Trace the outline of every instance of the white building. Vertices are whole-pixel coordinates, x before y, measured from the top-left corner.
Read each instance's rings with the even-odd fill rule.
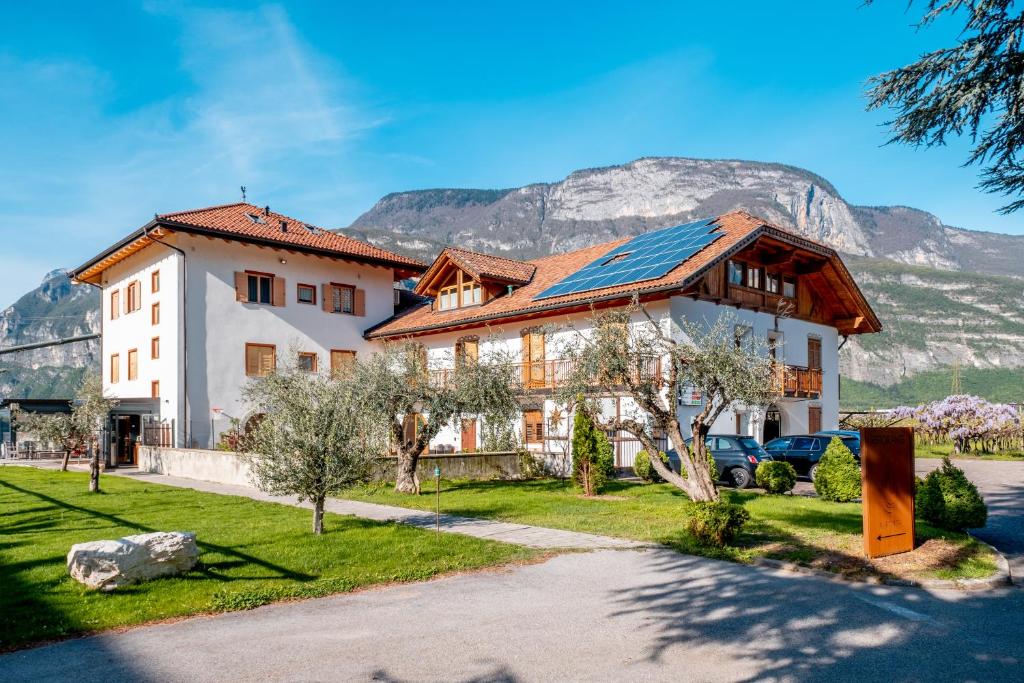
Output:
[[[637,295],[650,314],[674,331],[686,320],[714,320],[724,309],[734,312],[743,332],[776,341],[778,362],[786,367],[778,401],[766,411],[738,406],[721,416],[712,433],[749,434],[759,438],[837,428],[839,404],[838,348],[845,336],[879,331],[882,327],[835,251],[739,211],[687,228],[646,233],[643,239],[660,241],[654,250],[628,238],[526,263],[449,247],[430,266],[245,203],[160,216],[79,268],[74,276],[104,289],[103,368],[105,389],[123,401],[114,421],[119,457],[129,457],[125,444],[138,436],[145,418],[173,425],[173,445],[209,448],[216,438],[218,413],[244,421],[250,417],[239,396],[248,375],[269,371],[286,355],[314,370],[338,365],[385,339],[413,339],[425,345],[434,367],[441,368],[459,353],[486,356],[489,345],[500,345],[521,357],[523,378],[522,438],[530,449],[565,455],[568,417],[551,397],[564,368],[558,354],[568,325],[585,330],[590,308],[624,307]],[[439,450],[470,451],[479,449],[482,430],[476,420],[438,434],[430,446]],[[396,312],[396,281],[418,275],[419,304]],[[630,466],[638,445],[630,436],[615,437],[617,465]],[[610,416],[633,409],[627,396],[607,396],[602,403]],[[680,397],[679,410],[683,425],[699,410],[700,395]],[[638,264],[632,261],[651,251],[657,255]]]
[[[207,448],[232,417],[244,423],[249,417],[239,398],[247,377],[269,371],[282,362],[301,363],[314,370],[340,365],[370,347],[362,331],[394,315],[396,298],[394,282],[423,272],[425,264],[249,204],[239,203],[159,216],[75,270],[75,280],[95,285],[103,291],[102,364],[105,391],[121,401],[112,418],[115,452],[120,462],[132,461],[134,445],[148,424],[163,445]]]

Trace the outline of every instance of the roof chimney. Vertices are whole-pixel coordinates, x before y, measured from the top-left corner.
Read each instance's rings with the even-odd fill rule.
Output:
[[[270,209],[268,204],[264,209],[264,215],[267,216],[269,215]]]

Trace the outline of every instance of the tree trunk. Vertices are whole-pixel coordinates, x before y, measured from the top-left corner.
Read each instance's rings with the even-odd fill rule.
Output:
[[[68,468],[69,460],[71,451],[65,448],[62,461],[61,468],[61,472],[66,472]]]
[[[99,455],[100,449],[94,445],[90,447],[90,474],[89,491],[95,493],[100,492],[100,486],[99,482],[100,476],[100,462]]]
[[[416,469],[418,462],[419,452],[409,452],[404,449],[400,449],[398,456],[398,463],[396,475],[395,492],[418,495],[420,492],[420,483],[416,474]]]
[[[316,535],[321,535],[323,530],[323,525],[324,505],[325,497],[321,496],[314,499],[313,522],[313,533]]]

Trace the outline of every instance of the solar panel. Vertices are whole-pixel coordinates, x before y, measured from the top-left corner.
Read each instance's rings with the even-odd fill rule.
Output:
[[[639,235],[541,292],[535,299],[541,299],[660,278],[719,238],[722,234],[711,232],[717,228],[713,218],[698,221]]]

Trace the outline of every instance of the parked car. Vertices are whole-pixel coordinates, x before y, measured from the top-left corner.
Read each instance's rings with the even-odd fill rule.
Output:
[[[764,448],[773,459],[790,463],[799,475],[808,477],[813,481],[816,475],[819,461],[834,435],[823,433],[813,435],[793,435],[776,438],[765,444]],[[853,453],[859,464],[859,436],[855,439],[849,436],[838,436]]]
[[[823,435],[829,437],[837,437],[841,438],[848,448],[852,451],[855,456],[859,457],[860,453],[860,448],[861,440],[859,430],[823,430],[815,433],[815,436]]]
[[[756,468],[761,461],[772,460],[771,454],[766,453],[757,440],[749,436],[741,435],[708,435],[705,443],[715,459],[718,480],[731,484],[737,488],[748,488],[754,485]],[[685,441],[688,447],[693,442],[691,437]],[[678,458],[675,458],[675,465],[678,465]]]

